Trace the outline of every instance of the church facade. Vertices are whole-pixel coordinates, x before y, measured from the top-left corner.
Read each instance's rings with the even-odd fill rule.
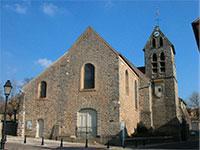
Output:
[[[173,132],[177,132],[177,123],[181,121],[176,74],[175,59],[175,50],[173,45],[161,31],[159,27],[155,27],[151,35],[144,48],[145,66],[137,68],[122,55],[115,50],[89,26],[85,32],[81,35],[72,47],[60,58],[56,61],[43,72],[23,87],[24,94],[23,109],[20,114],[19,129],[19,133],[23,136],[40,137],[51,138],[62,137],[67,139],[71,137],[80,138],[85,138],[86,135],[91,138],[101,141],[107,137],[112,136],[116,136],[120,134],[121,130],[125,129],[128,135],[130,135],[135,132],[138,123],[141,122],[148,128],[159,129],[165,131],[170,128],[174,128]]]

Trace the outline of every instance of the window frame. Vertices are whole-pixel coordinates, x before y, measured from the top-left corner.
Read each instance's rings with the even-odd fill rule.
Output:
[[[80,91],[95,91],[96,89],[96,65],[95,67],[94,63],[90,62],[87,62],[83,64],[81,68],[81,70],[80,77],[81,75],[80,80]],[[85,88],[85,66],[87,65],[90,64],[93,68],[93,87],[89,88]]]
[[[38,94],[39,98],[43,99],[47,98],[47,82],[43,80],[39,83],[38,92]],[[44,92],[43,94],[43,90],[45,90]],[[44,86],[44,87],[43,88],[43,86]]]
[[[153,37],[152,39],[151,46],[153,48],[157,48],[156,45],[156,38]]]
[[[165,59],[166,59],[165,53],[162,51],[159,56],[159,61],[160,65],[159,63],[160,66],[159,67],[160,73],[165,73],[166,69]]]
[[[158,73],[158,57],[157,57],[157,54],[155,53],[153,53],[151,58],[151,68],[152,68],[152,72],[153,74],[157,74]],[[155,58],[156,58],[156,59]],[[154,59],[155,59],[155,60]]]
[[[134,80],[134,86],[135,94],[134,92],[135,98],[134,96],[135,104],[135,108],[137,111],[138,107],[138,84],[137,80]]]
[[[125,71],[125,92],[128,97],[129,95],[129,74],[127,68]]]
[[[163,47],[163,39],[160,35],[159,40],[159,46],[162,47]]]

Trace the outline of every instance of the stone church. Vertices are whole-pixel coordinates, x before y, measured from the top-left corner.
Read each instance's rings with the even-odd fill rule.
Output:
[[[176,75],[175,56],[175,50],[173,45],[163,33],[157,25],[149,38],[144,48],[145,67],[136,67],[122,55],[114,49],[90,27],[82,34],[67,52],[44,71],[23,87],[24,98],[23,105],[23,109],[20,113],[19,132],[22,136],[53,138],[60,137],[68,139],[73,136],[78,139],[85,138],[86,133],[91,138],[101,141],[110,136],[118,136],[121,130],[126,130],[127,136],[135,132],[138,123],[141,122],[148,128],[158,129],[169,132],[177,132],[177,126],[181,119],[180,102],[178,98],[178,92]]]

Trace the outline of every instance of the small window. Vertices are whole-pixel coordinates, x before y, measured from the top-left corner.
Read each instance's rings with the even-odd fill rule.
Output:
[[[154,68],[152,69],[153,73],[157,73],[157,68]]]
[[[154,37],[152,40],[152,47],[155,48],[156,48],[156,39]]]
[[[139,108],[138,107],[138,97],[137,99],[138,91],[137,93],[138,89],[137,81],[135,79],[135,109]]]
[[[129,77],[127,69],[125,72],[125,85],[126,95],[129,95]]]
[[[43,80],[40,84],[40,98],[45,98],[46,96],[46,95],[47,91],[46,93],[47,87],[47,83],[44,81]]]
[[[157,61],[157,57],[155,53],[154,53],[152,58],[153,62],[156,62]]]
[[[165,72],[165,68],[163,67],[161,67],[160,70],[161,72]]]
[[[161,36],[159,39],[160,43],[160,47],[163,47],[163,38]]]
[[[32,130],[32,121],[31,120],[27,120],[26,123],[26,129],[28,130]]]
[[[160,70],[161,72],[165,72],[165,56],[163,52],[160,54]]]
[[[155,68],[157,68],[157,63],[152,63],[152,67]]]
[[[85,64],[84,69],[84,89],[91,89],[95,88],[95,69],[94,65],[93,65],[89,63],[87,64]]]
[[[160,62],[160,66],[163,67],[165,67],[165,63],[164,62]]]
[[[154,53],[152,57],[152,69],[153,73],[157,73],[157,55]]]
[[[165,60],[165,56],[163,52],[160,54],[160,60],[164,61]]]

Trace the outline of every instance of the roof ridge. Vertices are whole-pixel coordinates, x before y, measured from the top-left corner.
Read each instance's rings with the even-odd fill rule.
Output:
[[[103,43],[107,45],[105,46],[107,46],[116,54],[124,60],[127,64],[137,75],[146,79],[149,79],[147,76],[138,69],[137,68],[136,66],[131,63],[128,59],[116,50],[108,43],[107,44],[106,40],[101,37],[97,32],[91,28],[89,29],[92,29],[92,30]]]

